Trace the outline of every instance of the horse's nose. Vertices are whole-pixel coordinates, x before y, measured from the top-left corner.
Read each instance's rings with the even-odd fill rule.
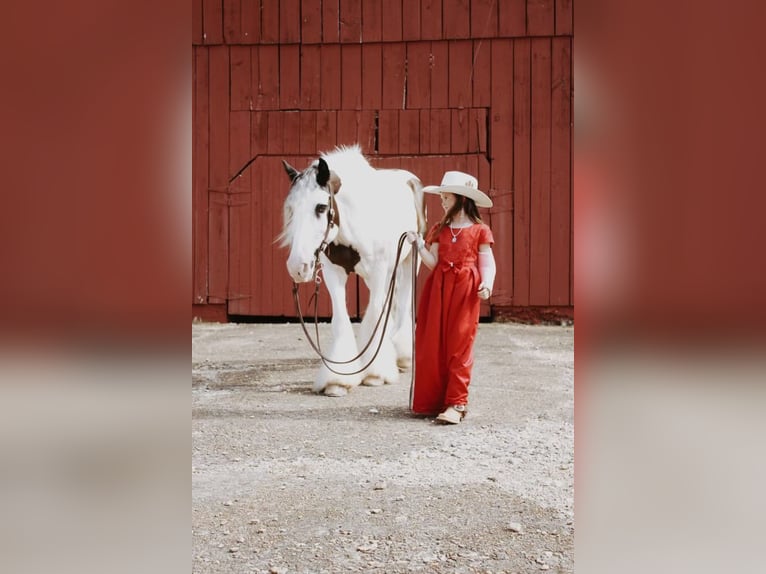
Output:
[[[288,271],[294,281],[297,283],[311,281],[313,274],[313,261],[298,264],[295,267],[288,265]]]

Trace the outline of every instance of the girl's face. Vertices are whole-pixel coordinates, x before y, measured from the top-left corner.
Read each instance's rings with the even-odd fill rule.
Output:
[[[441,192],[440,194],[442,206],[446,214],[451,207],[455,204],[456,200],[455,194],[447,192]]]

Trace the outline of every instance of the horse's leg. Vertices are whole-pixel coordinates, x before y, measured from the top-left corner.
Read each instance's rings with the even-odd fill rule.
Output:
[[[323,256],[323,272],[324,282],[330,296],[332,305],[332,314],[331,327],[333,340],[330,349],[323,349],[323,353],[329,358],[338,361],[345,361],[357,355],[358,351],[346,303],[346,284],[348,276],[344,269],[331,263]],[[323,392],[329,396],[341,396],[346,395],[349,389],[358,385],[362,379],[361,373],[350,375],[343,375],[332,372],[323,362],[314,382],[313,391],[319,393]],[[360,365],[355,361],[347,364],[338,364],[330,363],[330,367],[334,370],[343,373],[350,373],[358,370]]]
[[[370,299],[360,327],[360,345],[364,345],[369,338],[382,311],[384,315],[374,339],[362,358],[363,364],[367,364],[378,348],[385,320],[384,304],[390,277],[390,272],[385,264],[373,265],[366,281],[370,291]],[[374,361],[367,367],[362,384],[369,386],[377,386],[386,383],[396,383],[399,379],[399,371],[396,364],[396,354],[391,337],[393,325],[390,320],[384,338],[380,345],[380,349]],[[389,319],[393,320],[393,310]]]
[[[392,340],[396,351],[397,363],[398,368],[402,371],[409,369],[412,364],[412,343],[413,339],[412,328],[412,297],[413,291],[412,280],[413,276],[412,265],[412,252],[400,263],[397,281],[397,287],[395,297],[395,306],[393,310],[394,323],[392,333]]]

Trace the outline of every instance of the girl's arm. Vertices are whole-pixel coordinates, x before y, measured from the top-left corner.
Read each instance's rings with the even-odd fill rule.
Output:
[[[438,255],[439,243],[432,243],[430,249],[426,249],[425,243],[422,238],[418,238],[417,244],[418,252],[423,262],[429,269],[433,269],[436,265],[438,261]]]
[[[429,269],[433,269],[436,265],[438,261],[438,243],[432,243],[430,250],[426,249],[424,239],[415,232],[410,230],[407,234],[407,239],[411,244],[414,243],[423,262]]]
[[[491,295],[496,272],[496,267],[493,253],[489,244],[482,244],[479,246],[478,261],[478,267],[480,272],[481,280],[477,294],[482,299],[488,299]]]

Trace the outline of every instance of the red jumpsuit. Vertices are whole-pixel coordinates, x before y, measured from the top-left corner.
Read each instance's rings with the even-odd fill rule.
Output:
[[[422,292],[417,312],[416,338],[415,377],[410,403],[411,410],[416,414],[434,415],[442,412],[449,405],[465,405],[468,401],[468,391],[473,363],[473,346],[477,330],[480,311],[480,300],[477,293],[481,280],[477,262],[479,244],[494,244],[491,228],[484,224],[475,224],[461,229],[454,243],[449,226],[444,226],[438,237],[434,237],[437,225],[432,228],[427,236],[427,243],[438,242],[439,247],[437,264],[427,279]]]

